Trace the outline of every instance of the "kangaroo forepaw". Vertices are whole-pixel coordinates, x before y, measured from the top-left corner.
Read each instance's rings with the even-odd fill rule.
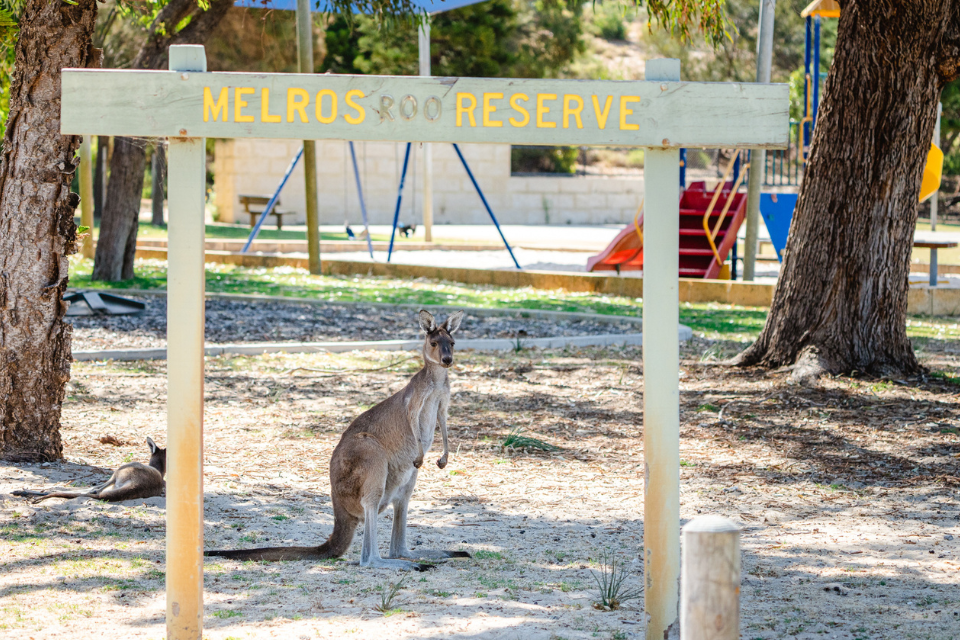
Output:
[[[445,453],[441,458],[437,460],[437,466],[441,469],[445,468],[447,464],[448,460],[448,457]]]
[[[422,454],[413,462],[414,467],[418,469],[422,467],[424,460],[424,458]]]

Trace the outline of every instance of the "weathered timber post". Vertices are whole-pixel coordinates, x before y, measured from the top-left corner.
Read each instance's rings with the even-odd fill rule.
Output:
[[[80,166],[79,170],[81,219],[81,225],[88,227],[87,236],[83,241],[82,250],[82,256],[92,259],[94,255],[94,243],[93,239],[94,231],[94,211],[95,207],[92,168],[91,135],[84,135],[80,149]]]
[[[681,640],[740,640],[739,613],[741,562],[739,539],[740,529],[735,523],[726,518],[718,516],[703,516],[694,519],[683,528],[683,560],[682,564],[680,628]]]
[[[189,137],[193,123],[184,123],[179,131],[183,137],[169,138],[169,171],[168,294],[167,325],[168,339],[167,466],[166,512],[167,517],[166,572],[167,634],[168,640],[200,640],[202,636],[203,602],[203,489],[202,485],[204,358],[204,264],[205,138]],[[188,81],[192,72],[206,72],[204,47],[197,45],[170,46],[169,69],[179,72],[180,81]]]
[[[678,603],[678,582],[680,570],[679,479],[679,187],[678,179],[679,147],[665,137],[661,141],[664,148],[645,148],[645,258],[643,283],[644,445],[645,478],[644,489],[644,524],[645,610],[647,614],[646,640],[662,640],[664,633],[677,621]],[[646,67],[646,81],[676,82],[680,80],[680,61],[675,59],[648,60]],[[668,85],[664,84],[656,89],[664,90]]]
[[[320,276],[321,270],[320,242],[316,150],[315,140],[306,138],[303,142],[303,163],[305,183],[307,239],[308,251],[308,266],[311,274]],[[297,0],[296,18],[297,25],[298,67],[299,73],[314,74],[312,20],[309,0]]]
[[[422,144],[423,148],[423,224],[425,232],[425,242],[432,242],[433,210],[433,178],[432,145],[428,142]],[[431,77],[430,30],[430,16],[426,14],[418,28],[419,73],[421,77]]]

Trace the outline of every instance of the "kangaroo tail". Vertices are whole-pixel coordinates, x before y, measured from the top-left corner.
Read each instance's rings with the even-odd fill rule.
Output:
[[[309,559],[319,559],[328,558],[333,556],[321,553],[321,547],[270,547],[238,550],[217,550],[205,551],[204,555],[210,557],[222,557],[240,560],[271,561],[287,561]]]
[[[238,550],[216,550],[206,551],[204,555],[210,557],[222,557],[240,560],[265,561],[286,561],[316,559],[324,559],[340,557],[348,550],[353,538],[358,522],[357,518],[344,514],[341,518],[336,518],[333,531],[328,540],[319,546],[315,547],[273,547]]]
[[[87,496],[96,497],[96,494],[73,492],[57,491],[51,492],[27,490],[17,490],[12,495],[22,497],[28,497],[35,498],[35,502],[46,500],[52,498],[61,498],[70,499]]]

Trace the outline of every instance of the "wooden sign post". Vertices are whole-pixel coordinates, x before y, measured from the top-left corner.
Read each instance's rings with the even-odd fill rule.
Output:
[[[171,46],[169,71],[64,69],[62,77],[62,133],[169,138],[168,365],[167,615],[168,639],[198,640],[202,633],[203,543],[202,445],[204,334],[204,138],[324,139],[548,145],[603,145],[645,147],[646,208],[643,341],[644,375],[644,437],[646,466],[644,530],[646,637],[659,639],[678,616],[679,545],[678,154],[681,147],[738,148],[786,148],[788,132],[788,86],[680,82],[679,60],[655,60],[647,62],[647,81],[550,80],[230,73],[206,73],[203,46]]]

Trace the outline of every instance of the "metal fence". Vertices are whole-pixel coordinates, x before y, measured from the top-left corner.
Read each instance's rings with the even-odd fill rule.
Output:
[[[764,178],[763,186],[799,186],[802,179],[804,162],[800,122],[791,119],[789,126],[788,145],[786,149],[768,151],[766,155]]]

